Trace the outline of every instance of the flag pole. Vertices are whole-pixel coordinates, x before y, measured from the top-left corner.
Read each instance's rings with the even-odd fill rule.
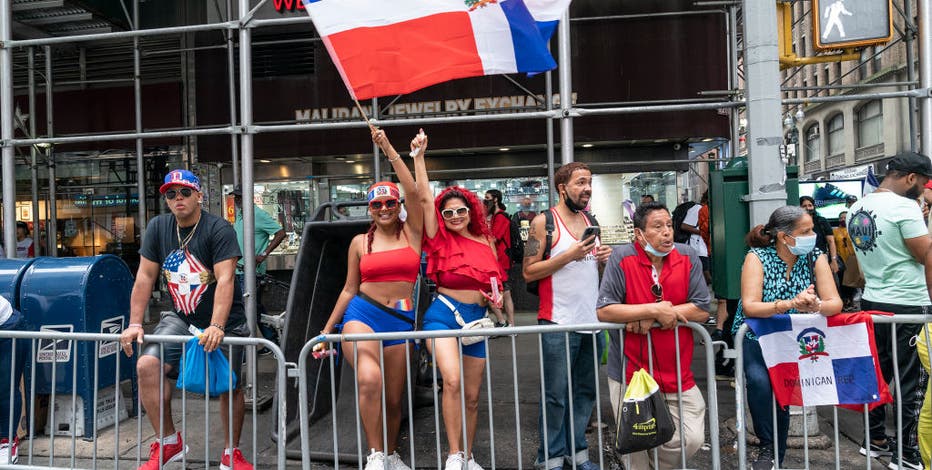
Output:
[[[365,120],[369,127],[372,131],[376,130],[375,126],[370,122],[368,117],[366,113],[356,98],[354,96],[353,100],[357,109],[364,120]]]

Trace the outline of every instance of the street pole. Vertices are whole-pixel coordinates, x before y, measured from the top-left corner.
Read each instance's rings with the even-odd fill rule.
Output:
[[[744,15],[745,63],[747,80],[748,154],[748,173],[749,193],[745,199],[749,202],[751,227],[766,223],[772,211],[786,203],[785,181],[785,165],[781,158],[779,148],[783,141],[782,135],[780,78],[778,56],[778,40],[775,3],[752,0],[745,0],[743,8]]]
[[[932,36],[928,28],[932,26],[932,0],[920,0],[918,7],[919,51],[920,88],[927,92],[932,86]],[[920,100],[920,120],[921,152],[927,156],[932,154],[932,102],[927,95]]]

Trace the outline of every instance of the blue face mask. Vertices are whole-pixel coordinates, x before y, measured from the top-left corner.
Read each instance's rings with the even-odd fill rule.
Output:
[[[646,252],[654,256],[659,257],[664,257],[670,254],[673,250],[666,252],[661,252],[655,249],[650,243],[645,241],[645,246],[643,247]]]
[[[816,235],[794,237],[791,235],[787,235],[795,240],[796,244],[795,246],[791,246],[787,245],[791,253],[797,256],[803,256],[808,254],[815,248],[817,237]]]

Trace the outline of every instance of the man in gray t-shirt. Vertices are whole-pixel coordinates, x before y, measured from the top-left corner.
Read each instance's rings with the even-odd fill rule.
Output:
[[[178,377],[182,343],[144,344],[144,332],[141,324],[150,295],[159,275],[165,278],[175,311],[163,316],[153,333],[157,335],[187,335],[190,325],[202,330],[199,342],[208,353],[218,349],[225,335],[242,337],[250,335],[245,320],[241,289],[234,277],[236,263],[241,255],[233,228],[228,222],[201,209],[202,196],[198,177],[186,170],[173,170],[167,174],[160,189],[171,212],[154,218],[148,225],[140,251],[141,258],[131,298],[130,323],[121,336],[122,347],[127,356],[132,356],[134,342],[141,349],[137,364],[140,398],[151,423],[159,438],[151,445],[149,459],[139,469],[154,470],[167,463],[182,459],[188,449],[182,441],[181,433],[175,431],[171,410],[171,386],[161,386]],[[242,347],[233,347],[229,359],[237,389],[220,395],[221,429],[225,436],[225,449],[221,459],[220,470],[253,470],[237,447],[243,423],[245,402],[240,373],[243,354]],[[164,416],[164,423],[159,423],[159,416]],[[232,428],[232,437],[225,431]]]

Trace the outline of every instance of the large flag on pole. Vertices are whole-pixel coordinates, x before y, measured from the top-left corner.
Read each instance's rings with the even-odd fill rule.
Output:
[[[849,405],[870,404],[874,406],[891,402],[892,398],[880,372],[874,340],[872,319],[867,312],[826,316],[815,314],[774,315],[768,318],[747,318],[746,322],[758,337],[765,362],[768,368],[775,397],[781,406]]]
[[[571,0],[525,0],[525,4],[536,22],[542,36],[545,41],[549,41],[558,25],[559,20],[568,8]]]
[[[533,18],[522,0],[303,0],[306,9],[353,98],[358,100],[381,96],[409,93],[431,85],[458,78],[508,73],[538,73],[554,69],[556,65]]]

